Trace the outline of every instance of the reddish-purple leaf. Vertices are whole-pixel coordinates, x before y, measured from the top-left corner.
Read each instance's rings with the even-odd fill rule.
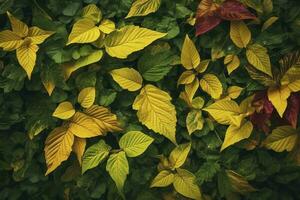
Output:
[[[292,127],[296,128],[297,126],[298,117],[300,106],[300,94],[298,93],[292,93],[288,100],[288,106],[284,114],[284,117],[289,124],[293,126]]]
[[[218,25],[219,25],[222,20],[219,18],[215,16],[212,16],[206,15],[196,19],[196,25],[195,23],[196,31],[196,36],[198,36],[209,31],[210,30],[214,28]]]
[[[218,13],[222,19],[227,20],[237,20],[252,19],[256,19],[256,16],[247,9],[243,4],[238,1],[234,0],[226,0],[221,6],[219,10],[218,9]]]

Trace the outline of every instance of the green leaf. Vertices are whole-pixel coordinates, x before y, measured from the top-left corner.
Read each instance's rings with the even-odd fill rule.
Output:
[[[86,172],[89,169],[91,169],[97,166],[108,156],[111,149],[111,147],[110,146],[106,144],[104,140],[100,140],[99,142],[89,147],[86,151],[83,156],[82,167],[82,174]]]
[[[208,161],[203,164],[196,173],[197,181],[199,184],[203,184],[205,182],[211,181],[212,179],[217,173],[220,169],[220,165],[216,162]]]

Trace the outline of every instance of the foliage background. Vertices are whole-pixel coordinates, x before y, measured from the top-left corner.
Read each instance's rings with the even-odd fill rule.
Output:
[[[46,136],[60,122],[51,116],[57,104],[65,100],[75,101],[78,93],[84,87],[95,85],[97,92],[96,102],[100,105],[109,106],[117,115],[127,130],[138,129],[150,134],[156,140],[141,157],[129,159],[130,173],[125,184],[125,196],[129,199],[147,200],[158,199],[184,199],[180,196],[165,196],[172,192],[172,188],[150,189],[149,185],[156,174],[159,161],[155,156],[162,153],[166,155],[175,147],[169,141],[142,126],[131,108],[136,93],[130,93],[121,89],[112,79],[108,72],[119,66],[136,66],[143,55],[147,56],[147,49],[133,54],[126,60],[118,60],[105,55],[100,62],[78,71],[65,83],[60,72],[60,63],[71,60],[73,52],[79,50],[80,54],[89,54],[93,47],[89,45],[79,45],[65,46],[73,21],[79,16],[79,12],[86,4],[95,3],[100,7],[104,17],[113,20],[119,28],[125,24],[133,24],[163,32],[168,32],[168,37],[163,39],[171,46],[172,55],[179,56],[184,37],[188,34],[195,39],[197,48],[203,58],[210,58],[212,49],[222,48],[225,52],[238,51],[229,38],[229,23],[225,22],[207,34],[194,38],[195,29],[185,21],[195,13],[199,2],[195,0],[163,0],[160,8],[157,12],[144,17],[125,19],[132,3],[130,0],[0,0],[0,30],[9,29],[6,11],[8,10],[27,24],[57,32],[40,46],[37,63],[31,81],[27,79],[26,74],[17,62],[15,54],[0,50],[0,133],[0,199],[120,199],[113,182],[102,165],[80,176],[80,170],[76,170],[76,159],[74,155],[52,174],[44,176],[46,169],[43,147]],[[235,193],[230,199],[251,199],[260,200],[275,199],[286,200],[299,199],[300,175],[299,167],[286,160],[286,153],[276,153],[261,147],[248,151],[238,145],[220,153],[219,151],[226,128],[218,124],[213,132],[206,127],[192,136],[192,150],[184,167],[195,173],[203,192],[213,199],[222,199],[231,189],[224,174],[224,169],[231,169],[244,176],[258,190],[241,196]],[[271,15],[279,16],[279,20],[266,31],[260,32],[261,25],[250,25],[253,40],[262,44],[268,49],[272,64],[276,66],[282,56],[300,47],[300,2],[296,0],[273,0],[274,8]],[[178,122],[177,129],[177,140],[180,144],[190,139],[185,126],[186,106],[179,98],[179,90],[175,84],[183,69],[181,65],[172,66],[167,76],[155,85],[170,93],[176,106]],[[229,85],[236,85],[245,88],[240,98],[241,99],[264,87],[250,78],[243,66],[228,77],[222,60],[217,60],[209,66],[209,71],[217,74],[225,89]],[[30,128],[39,119],[47,121],[49,128],[30,140]],[[56,88],[50,98],[40,81],[43,76],[55,77]],[[107,135],[110,145],[115,145],[120,133]],[[88,145],[95,143],[99,138],[90,139]],[[261,15],[260,19],[264,21],[270,16]],[[205,99],[209,101],[209,97],[202,94]],[[247,61],[242,57],[242,65]],[[252,0],[259,5],[259,0]]]

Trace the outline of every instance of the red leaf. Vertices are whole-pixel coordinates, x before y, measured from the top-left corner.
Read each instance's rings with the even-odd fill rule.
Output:
[[[219,18],[215,16],[211,16],[207,15],[196,19],[196,25],[195,23],[196,31],[196,36],[198,36],[209,31],[210,30],[214,28],[218,25],[219,25],[222,20]]]
[[[287,122],[295,128],[297,127],[298,117],[300,106],[300,97],[299,93],[292,93],[288,100],[288,106],[284,114],[284,118],[285,118]]]
[[[219,13],[220,17],[225,20],[237,20],[252,19],[256,19],[256,16],[249,11],[243,4],[238,1],[234,0],[226,0],[221,6],[218,13]]]

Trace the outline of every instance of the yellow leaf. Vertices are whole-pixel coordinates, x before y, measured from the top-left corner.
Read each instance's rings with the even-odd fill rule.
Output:
[[[86,144],[86,139],[77,137],[76,138],[75,136],[74,141],[72,148],[73,152],[75,152],[76,155],[80,165],[81,165],[82,161],[82,158],[85,150]]]
[[[52,115],[52,116],[62,119],[68,119],[72,117],[75,113],[75,111],[72,104],[70,102],[66,101],[65,101],[61,103],[60,103],[55,110]]]
[[[262,31],[265,31],[267,29],[280,18],[274,16],[272,17],[271,17],[266,21],[264,23],[262,27]]]
[[[191,135],[194,131],[198,130],[202,130],[204,122],[204,121],[202,117],[202,112],[199,110],[193,110],[189,112],[186,119],[186,124],[188,131],[189,135]]]
[[[96,92],[95,87],[89,87],[82,89],[79,94],[78,97],[78,103],[80,103],[80,105],[84,108],[88,108],[92,106],[95,100],[96,94]]]
[[[94,4],[90,4],[86,6],[85,6],[82,11],[82,16],[83,18],[87,18],[95,22],[96,23],[100,22],[101,18],[102,18],[102,14],[100,9]]]
[[[127,16],[124,18],[129,18],[135,16],[145,16],[151,13],[155,12],[159,9],[160,5],[160,0],[135,0],[131,7],[129,12]]]
[[[222,145],[221,150],[222,151],[228,147],[244,139],[248,138],[251,134],[253,129],[253,125],[252,124],[250,121],[247,121],[239,127],[235,126],[236,125],[231,125],[228,127],[226,132],[224,141]]]
[[[112,21],[108,19],[103,19],[105,20],[102,20],[99,26],[99,30],[106,34],[108,34],[114,31],[115,29],[115,23]]]
[[[257,69],[267,74],[272,77],[274,75],[272,75],[270,59],[266,48],[258,44],[248,45],[246,52],[246,55],[247,59],[251,65]]]
[[[191,148],[191,143],[184,143],[186,144],[181,144],[176,147],[170,154],[169,159],[171,165],[171,169],[175,169],[181,167],[184,163],[186,160]]]
[[[84,111],[85,115],[89,116],[98,126],[99,130],[99,135],[104,135],[108,132],[115,132],[120,131],[122,130],[115,114],[111,113],[112,112],[108,109],[104,107],[96,105],[94,105]]]
[[[28,38],[30,38],[32,42],[32,44],[40,44],[44,42],[44,40],[45,40],[53,34],[56,32],[50,31],[46,31],[35,26],[29,28]]]
[[[173,184],[176,191],[184,196],[185,196],[192,199],[200,200],[202,195],[200,189],[196,183],[196,179],[195,175],[188,171],[184,169],[179,169],[181,168],[175,170],[178,172],[175,175]]]
[[[298,134],[297,130],[290,126],[280,126],[273,130],[271,134],[269,135],[268,136],[264,142],[264,146],[269,149],[272,149],[277,152],[290,151],[293,149],[297,142],[298,138]]]
[[[291,92],[289,88],[285,86],[281,87],[272,87],[268,89],[268,98],[276,109],[281,118],[283,115],[287,107],[287,100],[290,95]]]
[[[217,99],[222,95],[223,91],[222,85],[218,78],[215,75],[211,74],[205,74],[200,81],[200,85],[203,91],[207,92],[212,98]]]
[[[171,98],[169,94],[152,85],[148,84],[143,88],[140,93],[136,98],[133,104],[133,110],[137,110],[137,114],[139,121],[147,127],[155,132],[159,133],[163,135],[176,144],[175,131],[176,133],[176,124],[177,120],[176,115],[176,111],[174,106],[171,102]]]
[[[143,79],[139,72],[132,68],[123,68],[119,69],[116,69],[111,71],[110,73],[115,81],[124,89],[126,89],[130,91],[135,91],[139,90],[142,86]]]
[[[202,72],[206,71],[207,68],[210,62],[210,59],[205,59],[207,60],[202,60],[198,66],[196,67],[196,71],[199,73],[204,73]]]
[[[230,86],[229,88],[228,86],[227,92],[228,96],[232,99],[235,99],[239,97],[241,92],[242,92],[243,88],[236,86]]]
[[[28,40],[27,41],[25,40],[23,44],[16,50],[17,58],[19,63],[26,72],[29,80],[30,78],[31,80],[31,74],[35,65],[36,61],[36,52],[37,52],[39,48],[37,45],[33,44]]]
[[[68,39],[67,45],[74,43],[90,43],[95,41],[99,38],[100,34],[100,32],[97,26],[95,26],[94,22],[91,20],[87,18],[86,18],[78,20],[74,25]]]
[[[246,24],[242,21],[231,21],[230,26],[230,37],[233,42],[237,47],[242,48],[246,48],[251,39],[251,33]]]
[[[164,171],[160,171],[159,173],[153,180],[150,187],[152,188],[153,187],[166,187],[173,183],[175,177],[173,173],[172,172],[167,170],[162,170]]]
[[[67,160],[72,150],[72,146],[74,141],[74,136],[68,127],[69,126],[64,126],[56,128],[48,135],[48,136],[45,143],[45,149],[44,147],[45,154],[45,158],[47,165],[47,169],[48,167],[46,174],[47,175],[57,168],[63,161]]]
[[[52,93],[55,88],[55,85],[53,81],[45,80],[47,81],[43,80],[42,81],[42,82],[44,86],[44,87],[46,90],[49,96],[51,96]]]
[[[192,69],[197,67],[200,63],[200,56],[193,42],[189,37],[190,36],[186,35],[181,52],[181,64],[187,69]]]
[[[12,51],[18,48],[22,45],[23,41],[23,40],[20,36],[13,32],[9,30],[5,30],[1,32],[0,33],[0,47],[3,48],[4,51]]]
[[[240,66],[240,61],[237,55],[234,55],[230,54],[232,55],[227,55],[224,60],[224,64],[226,64],[227,70],[229,75]]]
[[[18,36],[22,37],[26,37],[28,33],[28,26],[24,23],[18,19],[16,18],[8,12],[7,12],[13,32],[17,34]]]
[[[63,64],[63,68],[65,79],[66,80],[70,77],[72,73],[80,68],[91,64],[97,62],[101,59],[103,55],[103,51],[99,50],[98,50],[85,57],[79,59],[75,61]]]
[[[264,13],[266,13],[267,14],[272,12],[273,10],[273,4],[272,0],[263,0],[263,9]]]
[[[122,193],[123,188],[126,178],[129,173],[129,167],[127,159],[124,151],[122,151],[111,155],[110,156],[107,162],[106,169],[115,183],[119,192]]]
[[[108,35],[105,40],[105,47],[106,51],[110,56],[120,58],[127,58],[127,56],[134,52],[141,50],[150,44],[154,41],[165,36],[167,34],[154,31],[144,28],[140,28],[139,26],[129,25],[124,27],[119,30],[117,30]]]
[[[234,124],[239,127],[244,116],[241,113],[241,111],[239,105],[235,102],[231,100],[220,100],[203,109],[205,111],[209,113],[218,123],[226,125]]]
[[[185,85],[185,90],[186,94],[188,97],[189,101],[193,101],[192,100],[199,87],[199,82],[198,78],[195,78],[193,82],[189,84]]]
[[[189,84],[193,82],[195,78],[196,77],[194,72],[192,70],[188,70],[188,71],[183,72],[179,78],[177,82],[177,85],[184,84]]]

